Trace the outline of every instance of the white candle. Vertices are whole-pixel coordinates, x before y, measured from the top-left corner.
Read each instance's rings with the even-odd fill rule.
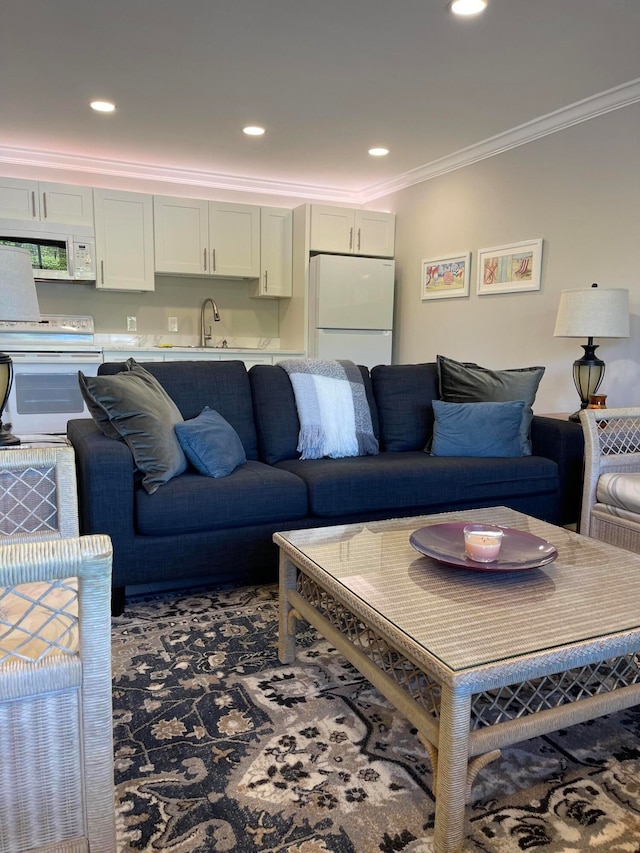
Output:
[[[500,551],[503,532],[500,528],[490,526],[474,525],[470,525],[464,528],[465,553],[468,557],[476,562],[490,562],[496,560]]]

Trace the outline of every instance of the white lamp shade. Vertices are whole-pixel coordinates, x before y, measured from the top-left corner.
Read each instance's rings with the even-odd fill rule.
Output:
[[[554,332],[554,336],[565,337],[577,337],[620,338],[629,337],[629,305],[628,290],[619,288],[615,289],[593,287],[585,289],[562,290],[559,304]]]
[[[9,246],[0,246],[0,320],[40,320],[40,314],[30,255],[26,250]]]

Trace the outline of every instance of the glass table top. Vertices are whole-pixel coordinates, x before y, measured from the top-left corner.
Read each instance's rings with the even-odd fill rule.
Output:
[[[403,519],[278,533],[275,540],[295,558],[296,553],[306,556],[320,572],[358,598],[452,670],[456,671],[640,628],[640,556],[504,508],[500,507]],[[553,543],[559,554],[553,563],[523,572],[476,572],[445,564],[418,552],[409,543],[410,534],[425,525],[448,522],[482,522],[525,531]]]

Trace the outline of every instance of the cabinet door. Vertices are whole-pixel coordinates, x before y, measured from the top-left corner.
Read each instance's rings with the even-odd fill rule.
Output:
[[[201,351],[185,352],[175,352],[170,349],[164,351],[163,360],[166,362],[171,361],[175,362],[184,361],[220,361],[220,355],[216,352],[212,353],[202,353]]]
[[[125,362],[130,358],[134,358],[138,363],[151,362],[162,362],[164,358],[163,354],[152,351],[141,350],[140,348],[133,348],[129,350],[103,350],[103,363],[121,363]]]
[[[390,257],[394,256],[395,230],[395,214],[365,210],[355,210],[355,227],[354,252],[360,255]]]
[[[256,205],[246,205],[215,202],[209,202],[209,242],[211,253],[211,273],[217,276],[256,278],[260,277],[260,207]]]
[[[292,293],[292,236],[293,214],[291,209],[267,207],[261,207],[261,275],[253,296],[272,298],[277,297],[290,297]]]
[[[346,254],[354,253],[354,209],[327,206],[312,204],[311,209],[310,238],[310,251],[331,252]]]
[[[41,220],[56,223],[94,227],[93,201],[93,188],[54,183],[39,182],[40,210]]]
[[[39,220],[39,202],[38,181],[7,178],[0,178],[0,218],[31,221]]]
[[[223,355],[219,357],[221,361],[238,360],[242,361],[248,371],[251,367],[258,364],[262,365],[265,364],[271,365],[273,362],[273,357],[270,355],[261,356],[257,355],[246,356],[242,353],[235,353],[237,354],[232,354],[227,357]]]
[[[153,244],[153,214],[152,199],[150,195],[98,189],[94,189],[94,198],[96,238],[97,276],[96,285],[98,289],[145,291],[154,291]]]
[[[154,221],[155,271],[161,273],[200,275],[209,274],[208,239],[208,201],[160,196],[153,196]]]

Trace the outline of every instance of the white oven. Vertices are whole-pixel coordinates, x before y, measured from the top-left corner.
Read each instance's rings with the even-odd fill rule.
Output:
[[[93,345],[93,318],[72,318],[43,315],[39,324],[14,322],[7,330],[8,322],[0,322],[0,350],[7,353],[13,361],[13,382],[3,419],[15,435],[58,433],[66,433],[67,421],[74,418],[90,417],[79,388],[78,371],[94,377],[102,360],[101,349]]]

